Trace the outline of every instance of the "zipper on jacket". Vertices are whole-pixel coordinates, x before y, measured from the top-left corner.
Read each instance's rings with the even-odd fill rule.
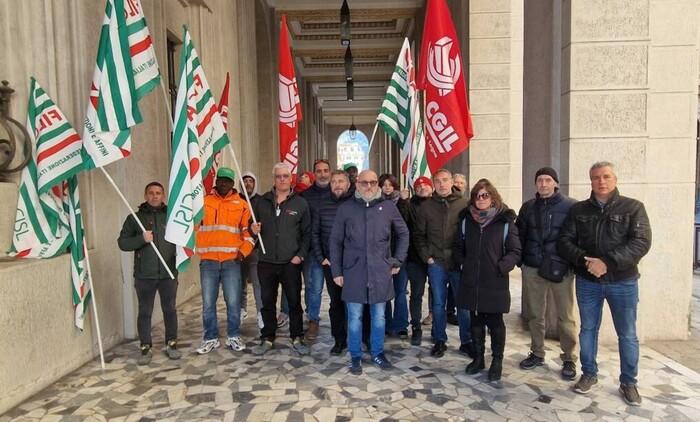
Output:
[[[475,290],[476,290],[475,294],[476,298],[475,305],[475,313],[478,313],[479,295],[479,282],[480,278],[481,250],[482,241],[483,233],[483,226],[479,225],[480,227],[480,233],[478,250],[477,259],[477,276]],[[466,248],[466,243],[465,246]]]

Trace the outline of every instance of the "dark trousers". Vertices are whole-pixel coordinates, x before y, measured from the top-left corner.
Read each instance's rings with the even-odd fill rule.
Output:
[[[410,313],[410,324],[415,329],[421,329],[422,313],[422,300],[424,295],[427,276],[427,264],[415,261],[407,261],[407,270],[410,287],[409,309]]]
[[[505,328],[503,317],[503,313],[483,313],[481,312],[477,313],[470,311],[471,326],[480,327],[487,327],[491,330],[502,328]]]
[[[159,294],[161,306],[163,314],[165,327],[165,341],[177,340],[178,325],[176,307],[176,300],[178,284],[177,279],[135,279],[134,284],[138,300],[138,308],[137,327],[141,344],[145,344],[152,345],[151,328],[152,315],[153,311],[156,292]]]
[[[329,314],[331,325],[331,335],[338,341],[345,341],[347,336],[346,325],[346,318],[345,305],[342,299],[342,287],[337,285],[333,280],[330,266],[323,266],[324,276],[326,281],[326,285],[330,300]]]
[[[260,261],[258,265],[258,275],[261,287],[262,307],[261,312],[264,324],[261,333],[261,340],[275,341],[277,326],[276,306],[278,292],[280,283],[289,304],[290,338],[303,337],[303,312],[301,304],[301,286],[302,280],[301,275],[302,265],[289,263],[283,264],[274,264]]]

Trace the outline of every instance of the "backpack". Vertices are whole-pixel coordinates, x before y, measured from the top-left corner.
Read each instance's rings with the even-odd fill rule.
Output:
[[[506,222],[504,226],[503,237],[503,253],[504,257],[506,255],[505,244],[507,236],[509,229],[509,222]],[[466,226],[466,217],[462,220],[461,229],[462,237],[463,241],[465,240]]]

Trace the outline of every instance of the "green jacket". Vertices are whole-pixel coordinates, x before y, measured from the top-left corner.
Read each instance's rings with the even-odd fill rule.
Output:
[[[118,239],[119,248],[123,251],[134,251],[134,279],[170,279],[169,275],[153,249],[143,238],[143,232],[133,217],[129,215],[124,223]],[[158,208],[153,208],[145,202],[140,205],[136,215],[147,230],[152,230],[154,237],[154,243],[167,263],[173,275],[177,276],[176,263],[175,257],[176,253],[175,245],[165,240],[165,230],[167,218],[167,206],[163,204]]]

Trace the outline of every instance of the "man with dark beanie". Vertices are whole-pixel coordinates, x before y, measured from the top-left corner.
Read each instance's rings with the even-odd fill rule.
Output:
[[[576,377],[577,346],[576,326],[573,314],[574,294],[573,276],[566,263],[556,255],[556,244],[558,236],[570,209],[577,202],[562,194],[558,187],[559,180],[556,171],[549,167],[542,167],[535,173],[536,196],[522,204],[516,223],[522,247],[522,265],[523,303],[531,337],[531,344],[529,356],[520,362],[520,368],[530,370],[544,364],[545,350],[544,344],[545,334],[545,315],[547,307],[547,298],[551,292],[557,316],[560,347],[562,351],[561,358],[563,362],[561,373],[562,378],[571,380]],[[557,270],[557,262],[561,262],[558,274],[547,274]]]

